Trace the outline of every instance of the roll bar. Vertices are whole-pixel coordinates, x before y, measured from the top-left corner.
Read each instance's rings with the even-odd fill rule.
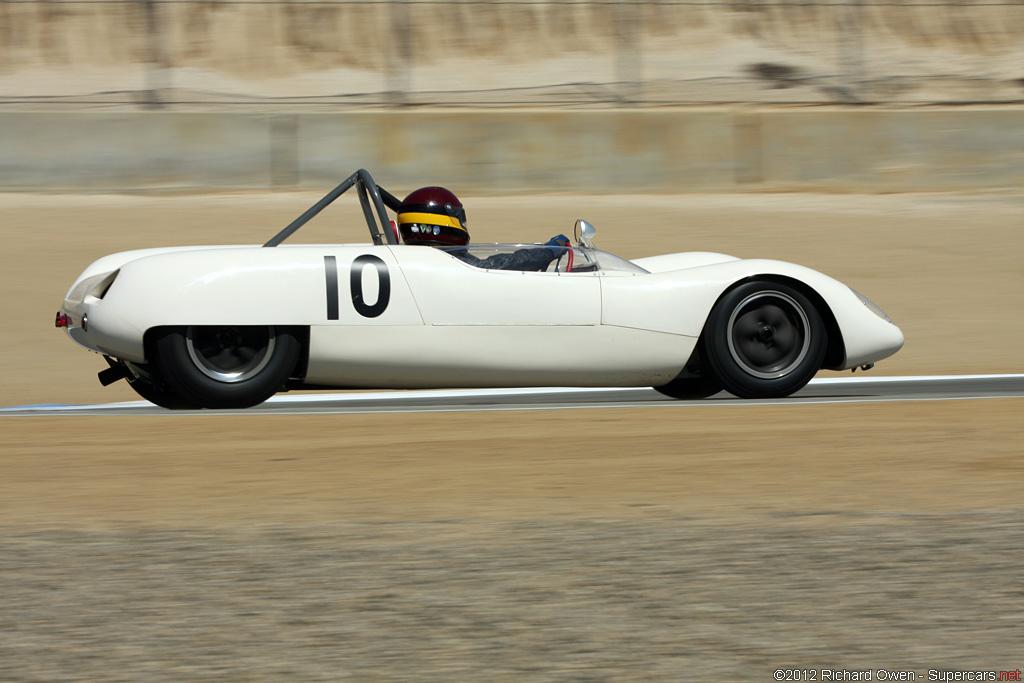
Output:
[[[373,244],[377,245],[390,244],[398,244],[398,238],[390,228],[390,219],[387,212],[387,208],[398,211],[401,201],[375,183],[369,172],[360,168],[262,246],[267,247],[276,247],[293,234],[335,200],[355,185]]]

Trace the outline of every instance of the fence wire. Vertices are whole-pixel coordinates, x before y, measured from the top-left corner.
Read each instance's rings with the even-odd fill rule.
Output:
[[[872,0],[803,1],[531,0],[0,0],[0,105],[179,108],[324,109],[382,107],[662,106],[747,103],[766,104],[1003,104],[1024,102],[1024,0],[927,2]]]

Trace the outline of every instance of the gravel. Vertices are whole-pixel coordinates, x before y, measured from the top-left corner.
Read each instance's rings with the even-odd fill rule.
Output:
[[[415,523],[354,523],[266,528],[62,530],[25,527],[0,527],[0,681],[448,681],[596,681],[773,680],[774,669],[827,670],[913,670],[920,681],[932,670],[1013,670],[1021,667],[1024,638],[1024,513],[987,512],[944,516],[855,515],[760,518],[745,522],[686,518],[508,523],[449,520]]]

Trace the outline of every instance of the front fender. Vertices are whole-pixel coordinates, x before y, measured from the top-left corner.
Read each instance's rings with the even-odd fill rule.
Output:
[[[603,278],[603,323],[694,337],[699,336],[713,307],[725,292],[739,283],[757,278],[786,280],[803,288],[829,310],[821,312],[827,320],[830,315],[835,321],[833,333],[840,337],[831,341],[843,351],[830,359],[832,369],[844,369],[879,360],[895,353],[903,345],[903,336],[899,328],[870,311],[850,288],[837,280],[812,269],[782,261],[750,259],[730,261],[633,277]]]

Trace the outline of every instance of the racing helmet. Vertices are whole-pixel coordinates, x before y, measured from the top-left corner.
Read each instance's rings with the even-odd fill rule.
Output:
[[[425,187],[414,191],[405,198],[399,208],[397,217],[398,227],[404,242],[410,245],[451,246],[466,246],[469,242],[469,235],[466,225],[466,215],[463,205],[453,193],[443,187]]]

